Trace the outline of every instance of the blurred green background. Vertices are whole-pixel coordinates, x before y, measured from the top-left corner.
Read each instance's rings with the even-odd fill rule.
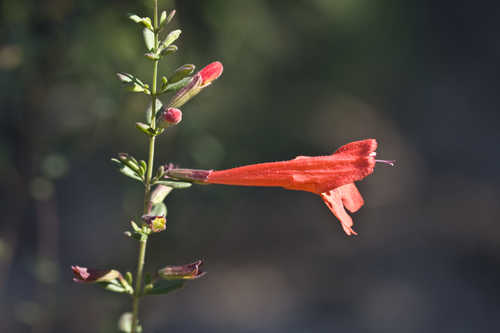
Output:
[[[195,63],[199,68],[217,59],[225,65],[224,76],[183,107],[184,121],[158,140],[157,162],[174,162],[182,167],[219,169],[257,162],[289,159],[299,155],[327,154],[351,140],[372,137],[379,140],[379,158],[398,160],[396,168],[377,166],[374,174],[358,184],[367,204],[354,217],[358,237],[345,237],[339,224],[317,195],[274,188],[245,188],[203,185],[173,192],[168,199],[168,232],[153,237],[148,250],[147,267],[150,271],[167,264],[180,264],[202,258],[209,275],[170,295],[146,298],[140,306],[145,332],[493,332],[499,329],[500,231],[499,178],[499,104],[500,6],[494,2],[331,0],[265,1],[175,1],[159,0],[160,7],[179,11],[170,27],[183,29],[178,52],[160,65],[161,73],[169,73],[183,63]],[[0,332],[115,332],[118,315],[130,309],[130,301],[123,296],[72,283],[70,265],[135,270],[137,244],[121,234],[142,210],[142,187],[116,172],[109,160],[117,152],[128,152],[139,158],[146,158],[146,137],[134,128],[134,122],[143,120],[148,98],[123,91],[114,74],[122,70],[150,80],[152,64],[143,57],[144,49],[140,28],[125,17],[128,12],[151,15],[152,0],[43,0],[4,0],[0,2],[0,211]]]

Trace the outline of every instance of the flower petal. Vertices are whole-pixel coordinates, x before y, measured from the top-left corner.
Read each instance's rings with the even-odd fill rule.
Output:
[[[320,194],[321,197],[331,211],[339,220],[344,230],[347,235],[358,235],[352,228],[353,224],[353,220],[345,210],[345,208],[352,212],[357,211],[364,204],[364,200],[354,184],[355,183],[350,183]]]
[[[363,198],[354,183],[350,183],[340,187],[335,190],[340,192],[343,206],[353,213],[359,210],[363,206],[364,202]]]

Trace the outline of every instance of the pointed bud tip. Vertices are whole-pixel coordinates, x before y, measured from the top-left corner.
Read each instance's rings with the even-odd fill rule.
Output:
[[[223,66],[221,62],[217,61],[215,61],[204,67],[199,73],[201,75],[202,81],[202,85],[206,85],[217,79],[222,73],[223,71]]]

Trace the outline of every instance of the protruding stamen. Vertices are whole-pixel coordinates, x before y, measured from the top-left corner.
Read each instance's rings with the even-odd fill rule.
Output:
[[[375,157],[377,154],[376,152],[372,152],[368,155],[371,156]]]
[[[380,163],[386,164],[390,166],[394,166],[396,161],[394,160],[375,160],[375,162]]]

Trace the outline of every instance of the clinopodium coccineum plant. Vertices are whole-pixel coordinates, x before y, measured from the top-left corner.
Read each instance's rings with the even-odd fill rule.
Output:
[[[128,154],[122,153],[112,160],[122,174],[142,183],[144,187],[144,205],[140,223],[131,222],[131,230],[124,233],[139,243],[139,251],[135,277],[129,272],[124,274],[114,269],[94,269],[72,265],[74,281],[78,283],[96,283],[110,291],[129,295],[132,300],[132,309],[120,317],[119,324],[121,331],[134,333],[143,331],[139,321],[139,300],[146,295],[166,294],[183,286],[187,281],[196,279],[204,275],[201,259],[185,265],[161,267],[153,274],[144,274],[144,267],[147,241],[151,235],[166,230],[166,207],[163,201],[173,190],[187,188],[194,183],[248,186],[274,186],[292,190],[306,191],[319,195],[339,221],[347,235],[356,235],[351,218],[344,209],[355,212],[365,203],[354,183],[371,174],[377,162],[393,165],[393,161],[375,160],[377,144],[376,139],[367,139],[348,143],[329,156],[300,156],[288,161],[262,163],[218,171],[176,168],[171,165],[160,165],[153,176],[155,141],[156,137],[167,132],[169,127],[177,125],[182,121],[182,112],[179,108],[207,87],[223,73],[223,65],[216,60],[195,73],[195,66],[191,64],[182,65],[170,75],[159,78],[158,65],[161,59],[177,51],[177,46],[173,44],[180,36],[181,30],[167,31],[167,27],[175,14],[175,10],[158,12],[158,0],[154,0],[154,10],[153,19],[130,14],[129,19],[141,26],[146,47],[145,57],[152,61],[153,75],[151,84],[147,84],[134,75],[122,72],[117,74],[118,79],[131,91],[145,94],[151,97],[151,106],[147,111],[145,123],[137,122],[136,127],[147,136],[149,143],[149,153],[147,161],[139,160]],[[169,100],[164,105],[160,100],[160,95],[163,100]]]

